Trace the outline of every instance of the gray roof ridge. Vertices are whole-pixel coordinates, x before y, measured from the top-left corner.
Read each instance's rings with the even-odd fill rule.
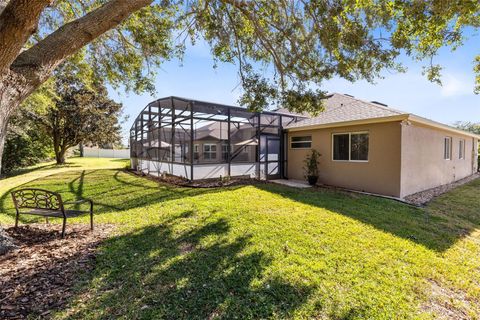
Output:
[[[403,114],[408,114],[408,112],[385,106],[380,105],[372,102],[354,97],[349,95],[336,92],[335,92],[331,94],[337,94],[348,98],[352,100],[356,100],[367,104],[376,108],[384,110],[391,111],[400,115]]]
[[[299,125],[304,122],[308,122],[312,121],[312,120],[331,113],[335,112],[348,106],[354,102],[349,102],[351,103],[343,104],[342,105],[337,107],[330,110],[327,110],[320,112],[320,114],[314,117],[303,119],[300,121],[299,121],[295,123]],[[336,122],[331,122],[334,123]]]

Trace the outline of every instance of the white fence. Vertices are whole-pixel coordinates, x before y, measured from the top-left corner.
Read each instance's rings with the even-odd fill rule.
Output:
[[[108,158],[120,158],[125,159],[130,158],[130,149],[108,149],[90,148],[84,147],[83,157]]]

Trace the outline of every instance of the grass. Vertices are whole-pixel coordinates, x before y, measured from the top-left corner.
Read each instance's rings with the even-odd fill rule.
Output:
[[[480,205],[479,197],[480,183],[478,179],[438,198],[425,208],[415,208],[390,200],[325,190],[299,190],[271,184],[209,189],[178,188],[157,183],[121,170],[126,164],[121,161],[90,159],[73,159],[69,166],[42,168],[0,181],[0,222],[10,225],[13,221],[13,209],[7,191],[21,185],[35,186],[61,192],[66,199],[92,198],[96,204],[96,223],[118,224],[118,233],[101,246],[95,271],[80,276],[76,296],[65,310],[56,314],[55,318],[94,319],[123,318],[127,319],[290,318],[317,318],[350,319],[377,318],[426,319],[441,315],[478,319],[480,315]],[[77,220],[87,223],[87,217]]]

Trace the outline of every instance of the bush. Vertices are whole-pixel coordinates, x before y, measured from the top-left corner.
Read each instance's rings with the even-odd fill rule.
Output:
[[[2,174],[10,173],[14,170],[33,165],[52,158],[53,154],[53,149],[52,151],[50,140],[43,135],[37,130],[27,130],[27,132],[17,133],[11,131],[7,133],[7,138],[5,142],[5,146],[2,161]]]
[[[307,178],[310,176],[314,176],[318,177],[319,173],[318,171],[319,159],[321,155],[317,150],[313,149],[312,149],[310,154],[308,155],[304,161],[304,165],[305,177]]]

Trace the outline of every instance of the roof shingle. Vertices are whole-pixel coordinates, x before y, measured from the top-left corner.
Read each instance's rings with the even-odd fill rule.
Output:
[[[288,126],[287,128],[293,128],[316,125],[329,124],[352,121],[379,118],[402,115],[408,113],[397,110],[372,102],[364,101],[344,94],[334,93],[325,99],[324,106],[324,110],[319,116],[299,121]]]

